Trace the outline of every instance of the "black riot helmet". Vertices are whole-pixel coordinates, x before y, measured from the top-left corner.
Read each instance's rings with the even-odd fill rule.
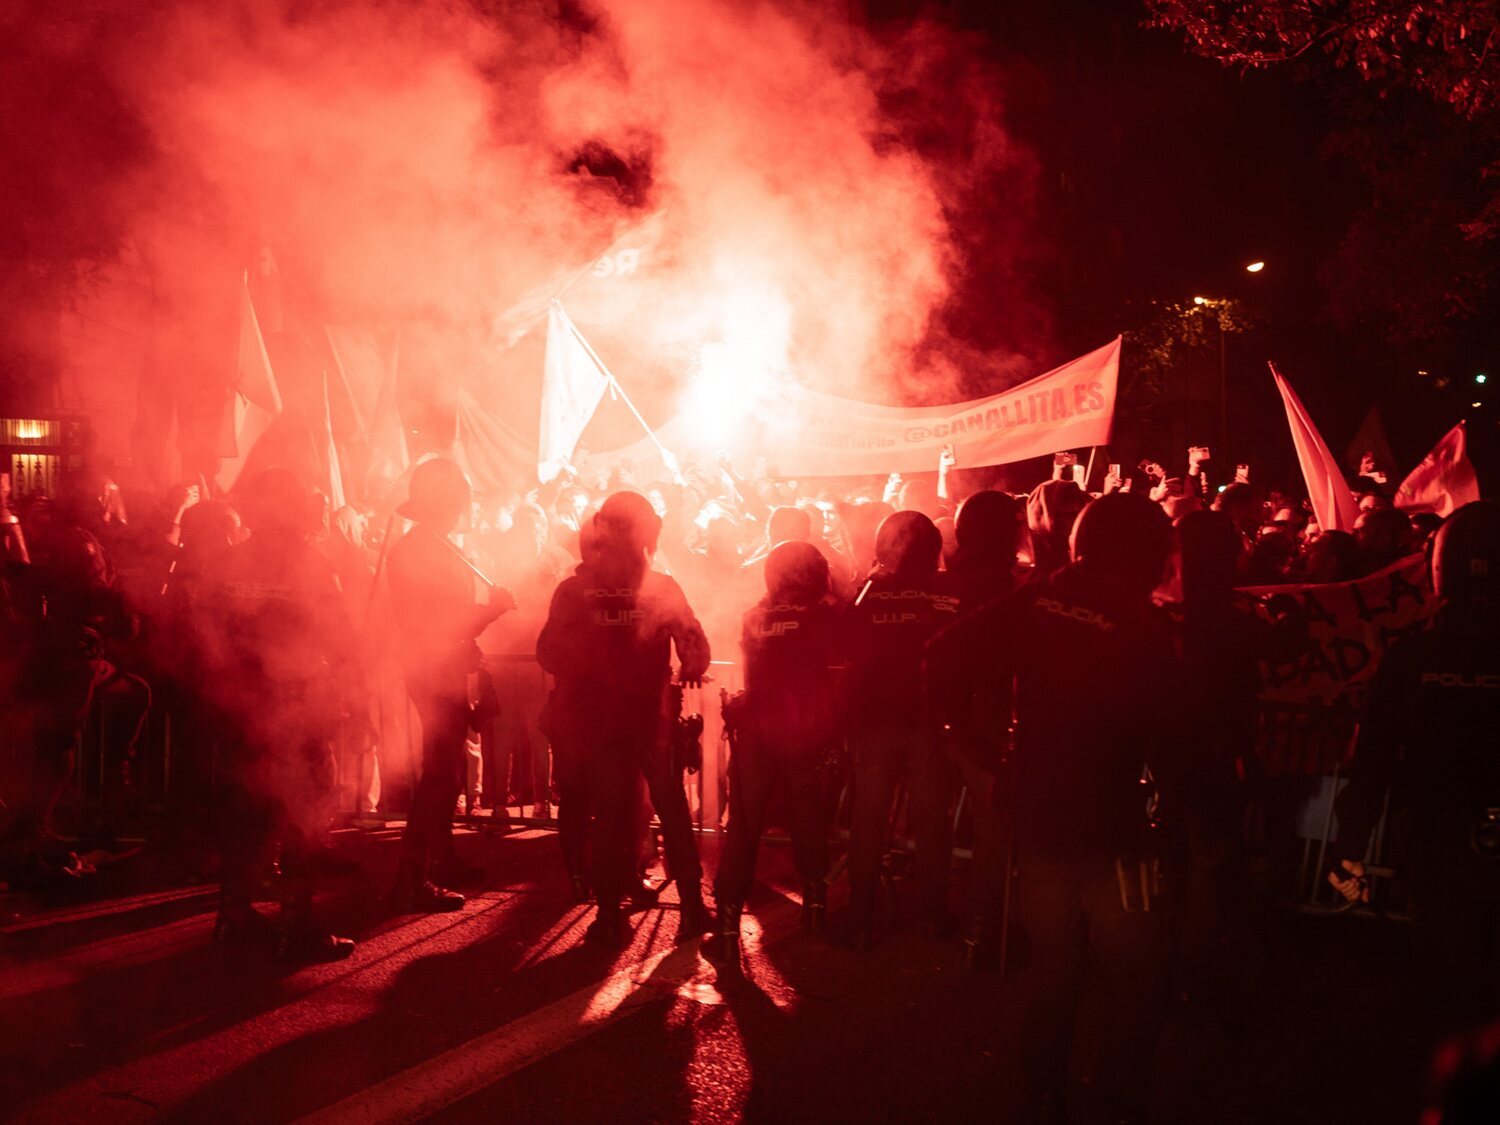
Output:
[[[880,569],[887,574],[916,578],[928,576],[937,572],[943,544],[941,534],[931,519],[922,513],[914,511],[898,511],[889,516],[880,524],[876,536],[875,549],[876,561]]]
[[[663,523],[644,495],[634,491],[623,490],[610,495],[601,506],[595,518],[595,529],[598,535],[597,547],[600,551],[648,558],[655,554]]]
[[[772,509],[767,521],[767,537],[772,546],[789,541],[810,541],[813,533],[811,515],[803,509],[791,506],[783,506]]]
[[[966,557],[1015,559],[1024,518],[1022,502],[1007,493],[991,490],[982,490],[972,494],[961,503],[955,519],[955,534],[959,550]]]
[[[1072,558],[1086,571],[1134,596],[1147,597],[1161,580],[1170,551],[1170,522],[1157,504],[1138,494],[1116,492],[1093,500],[1083,510],[1073,528],[1070,543]]]
[[[433,458],[419,464],[413,472],[409,482],[409,499],[396,509],[403,517],[435,528],[444,533],[452,530],[467,511],[470,501],[470,485],[465,473],[455,462],[444,458]]]
[[[1493,501],[1475,501],[1460,507],[1439,529],[1434,542],[1432,560],[1433,586],[1447,610],[1475,623],[1482,622],[1493,624],[1500,615],[1500,503]]]
[[[1176,532],[1181,564],[1183,601],[1191,603],[1229,597],[1237,579],[1237,569],[1244,542],[1230,518],[1224,513],[1199,509],[1186,514],[1177,521]]]
[[[788,540],[777,545],[766,557],[765,576],[768,594],[774,599],[801,605],[811,605],[826,596],[830,588],[830,569],[827,559],[819,549],[810,543],[794,540]]]

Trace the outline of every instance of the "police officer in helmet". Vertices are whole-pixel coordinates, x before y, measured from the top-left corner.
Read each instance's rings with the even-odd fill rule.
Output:
[[[1382,656],[1356,743],[1351,779],[1338,801],[1339,836],[1330,881],[1347,899],[1368,901],[1370,894],[1364,863],[1366,847],[1389,789],[1392,807],[1404,805],[1410,813],[1411,909],[1420,970],[1428,974],[1437,1032],[1456,1030],[1500,1015],[1500,755],[1496,751],[1496,733],[1500,728],[1500,503],[1478,500],[1456,511],[1438,531],[1432,555],[1432,575],[1439,606],[1433,627],[1397,642]]]
[[[951,804],[956,791],[956,773],[940,742],[921,684],[922,651],[930,638],[957,618],[958,600],[939,570],[942,536],[930,518],[918,512],[902,510],[887,517],[876,531],[876,568],[849,614],[850,733],[853,757],[853,803],[849,871],[851,892],[850,941],[857,948],[868,948],[876,925],[882,858],[897,783],[907,784],[924,925],[935,935],[948,928],[946,898],[951,859]]]
[[[486,603],[475,601],[476,573],[448,538],[470,507],[470,485],[461,468],[450,460],[435,458],[421,463],[411,475],[408,499],[397,511],[415,525],[390,548],[387,570],[392,606],[401,638],[406,684],[422,725],[422,772],[413,797],[402,845],[393,903],[399,911],[440,912],[462,909],[464,897],[434,881],[434,864],[453,864],[452,813],[463,784],[465,742],[470,720],[469,674],[479,672],[481,657],[475,639],[491,622],[515,606],[509,591],[491,586]]]
[[[820,930],[826,918],[827,832],[821,801],[823,771],[840,735],[835,693],[835,666],[841,658],[840,620],[829,600],[831,581],[828,559],[810,542],[786,541],[773,548],[765,560],[766,596],[744,615],[741,641],[746,682],[744,692],[731,701],[726,722],[732,731],[733,751],[730,761],[730,813],[725,844],[714,887],[720,931],[708,951],[733,966],[738,964],[741,913],[753,883],[757,853],[771,797],[778,789],[786,794],[796,869],[803,880],[803,925],[810,930]]]
[[[934,641],[928,652],[928,681],[944,709],[990,684],[1010,687],[1016,726],[1011,804],[1018,872],[1018,906],[1031,951],[1021,1054],[1035,1121],[1065,1121],[1064,1093],[1075,1023],[1090,964],[1102,995],[1102,1050],[1096,1086],[1114,1119],[1144,1119],[1160,1010],[1161,927],[1143,776],[1148,767],[1169,803],[1173,790],[1171,713],[1177,665],[1166,619],[1151,603],[1170,550],[1170,526],[1160,509],[1144,497],[1118,492],[1090,502],[1072,529],[1070,565],[972,614]]]
[[[948,748],[966,788],[971,829],[971,853],[964,938],[965,961],[969,968],[997,966],[1008,833],[998,786],[1009,728],[1009,691],[983,683],[947,710],[949,721],[946,733]],[[1016,585],[1017,556],[1026,510],[1021,501],[1003,492],[981,489],[964,500],[955,517],[956,550],[948,568],[962,617],[1010,593]]]
[[[570,749],[557,765],[566,771],[564,801],[583,800],[597,817],[591,876],[598,912],[585,937],[593,943],[614,947],[626,939],[622,904],[635,879],[643,780],[662,824],[668,875],[678,886],[681,904],[679,940],[700,936],[712,926],[701,893],[701,868],[680,773],[672,763],[671,654],[676,649],[681,684],[700,683],[710,664],[708,641],[676,581],[650,569],[662,523],[644,495],[624,490],[609,496],[595,516],[592,550],[575,574],[558,585],[537,644],[537,660],[556,680],[548,718],[550,732],[564,733]]]
[[[205,691],[227,724],[229,750],[224,762],[228,790],[221,822],[224,835],[222,891],[214,938],[225,943],[255,936],[264,926],[251,904],[257,875],[275,856],[280,862],[281,915],[277,936],[277,954],[289,960],[334,960],[350,955],[355,943],[319,928],[313,921],[314,878],[325,862],[334,791],[332,739],[339,712],[338,677],[354,656],[353,630],[343,612],[337,577],[312,541],[316,518],[314,492],[285,469],[270,469],[247,481],[242,502],[251,537],[229,550],[221,583],[211,588],[202,627],[205,652],[213,670]]]

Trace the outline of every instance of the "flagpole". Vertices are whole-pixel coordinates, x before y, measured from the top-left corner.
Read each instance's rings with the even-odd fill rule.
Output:
[[[656,448],[663,462],[676,480],[681,483],[680,468],[674,455],[664,446],[616,378],[574,324],[559,300],[554,298],[552,303],[556,305],[572,335],[606,379],[612,391],[620,397]]]
[[[352,386],[334,340],[330,326],[325,325],[325,337],[343,388],[350,405],[352,413],[362,441],[369,443],[369,431],[353,391]]]

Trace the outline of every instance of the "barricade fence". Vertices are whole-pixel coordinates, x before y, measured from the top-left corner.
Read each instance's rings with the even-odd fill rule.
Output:
[[[1262,856],[1273,900],[1303,911],[1318,913],[1351,911],[1325,879],[1338,829],[1334,803],[1347,780],[1357,726],[1349,709],[1261,702],[1256,715],[1257,772],[1245,782],[1244,839],[1252,854]],[[471,733],[465,791],[459,811],[472,817],[483,805],[498,815],[542,825],[554,823],[549,747],[535,724],[552,683],[530,653],[486,654],[484,668],[494,686],[496,713]],[[334,736],[340,815],[367,828],[403,818],[420,755],[420,723],[398,680],[378,685],[368,713],[342,716]],[[155,693],[130,769],[130,796],[152,814],[187,815],[193,806],[211,824],[222,786],[224,741],[190,694],[166,689]],[[739,662],[714,660],[708,680],[684,691],[683,710],[704,718],[702,767],[684,778],[695,827],[708,834],[722,831],[727,820],[730,748],[723,717],[724,702],[744,686]],[[80,825],[86,827],[118,800],[119,760],[106,709],[91,708],[69,799]],[[1405,889],[1401,873],[1405,821],[1385,810],[1363,857],[1374,887],[1375,908],[1352,908],[1355,914],[1404,917]],[[847,835],[848,773],[833,781],[828,803],[834,832]],[[955,855],[968,858],[966,815],[972,795],[959,787],[954,802]],[[911,850],[904,828],[904,792],[898,792],[892,810],[893,848]],[[515,816],[502,812],[502,803],[521,806]]]

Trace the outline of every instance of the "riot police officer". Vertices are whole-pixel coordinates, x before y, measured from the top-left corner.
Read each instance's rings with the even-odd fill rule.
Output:
[[[821,929],[826,918],[827,830],[822,811],[821,790],[824,768],[839,739],[835,675],[840,656],[840,621],[830,601],[831,571],[825,556],[810,542],[786,541],[773,548],[765,560],[766,596],[744,615],[741,644],[744,658],[745,691],[733,701],[726,721],[732,730],[733,752],[730,762],[730,813],[725,844],[714,886],[720,930],[709,952],[731,964],[738,964],[741,913],[754,879],[757,852],[770,798],[779,787],[787,794],[795,866],[803,882],[803,926],[811,931]]]
[[[563,805],[581,801],[596,817],[591,879],[598,911],[585,936],[593,943],[618,946],[625,938],[622,902],[634,881],[643,779],[662,825],[668,875],[678,886],[681,904],[679,939],[702,935],[712,926],[701,892],[701,867],[681,777],[672,760],[671,651],[676,648],[681,684],[699,683],[710,665],[709,644],[680,587],[672,578],[650,569],[662,523],[644,496],[628,490],[610,495],[596,515],[591,555],[557,588],[537,644],[537,660],[556,679],[548,717],[549,731],[569,746],[557,761]]]
[[[853,801],[849,872],[851,892],[850,941],[857,948],[869,947],[875,927],[883,852],[897,783],[905,780],[916,851],[916,866],[925,923],[935,935],[947,928],[946,895],[951,859],[950,807],[956,791],[956,773],[937,736],[937,726],[926,703],[921,680],[922,651],[929,638],[957,618],[958,602],[938,568],[942,546],[941,533],[928,517],[912,510],[892,514],[881,523],[875,541],[876,568],[849,614],[850,733],[853,757]]]
[[[353,630],[343,611],[336,574],[312,542],[316,511],[314,493],[286,469],[269,469],[250,480],[242,501],[251,538],[229,549],[221,584],[202,607],[205,647],[215,671],[207,692],[230,726],[225,771],[230,780],[225,809],[222,890],[214,937],[223,942],[253,935],[261,926],[251,904],[253,887],[261,867],[278,857],[281,880],[281,917],[277,944],[280,955],[293,960],[331,960],[348,956],[355,943],[315,926],[312,911],[314,877],[324,855],[334,793],[333,735],[340,710],[337,678],[354,654]]]
[[[1495,1017],[1500,1002],[1500,756],[1496,752],[1496,731],[1500,729],[1500,504],[1481,500],[1458,509],[1438,531],[1432,557],[1433,584],[1440,603],[1434,627],[1396,643],[1382,658],[1359,731],[1351,780],[1338,801],[1338,866],[1329,879],[1349,900],[1369,898],[1364,866],[1365,848],[1389,787],[1393,805],[1404,804],[1410,812],[1411,909],[1420,968],[1430,976],[1429,994],[1436,1002],[1437,1031],[1449,1031]]]
[[[971,857],[964,938],[965,962],[972,969],[996,964],[1006,858],[1007,825],[997,791],[1009,725],[1009,693],[992,684],[981,684],[953,710],[947,730],[948,748],[967,790],[971,837]],[[1016,585],[1017,554],[1025,518],[1024,506],[1018,499],[999,491],[981,490],[964,499],[955,518],[956,551],[949,568],[961,615],[967,615],[1009,593]]]
[[[463,785],[465,745],[470,719],[469,674],[479,672],[481,660],[475,638],[494,620],[515,606],[509,591],[491,586],[486,605],[475,602],[476,574],[448,537],[469,509],[470,486],[462,470],[454,462],[436,457],[419,465],[410,477],[409,498],[397,511],[416,525],[391,547],[387,563],[388,585],[401,642],[406,684],[422,725],[422,773],[413,795],[403,841],[392,905],[406,912],[442,912],[462,909],[464,897],[432,881],[434,862],[452,862],[452,814]]]
[[[1105,996],[1103,1042],[1098,1087],[1113,1114],[1130,1121],[1144,1114],[1159,1016],[1161,938],[1142,778],[1148,764],[1167,796],[1171,794],[1169,701],[1174,695],[1175,658],[1167,622],[1150,600],[1169,554],[1170,528],[1160,509],[1144,497],[1116,492],[1086,506],[1073,529],[1070,566],[974,613],[933,641],[928,654],[928,677],[939,699],[964,701],[986,685],[1012,685],[1015,726],[1012,812],[1018,861],[1020,912],[1032,952],[1022,1040],[1023,1065],[1037,1121],[1064,1120],[1063,1095],[1074,1026],[1090,953]]]

